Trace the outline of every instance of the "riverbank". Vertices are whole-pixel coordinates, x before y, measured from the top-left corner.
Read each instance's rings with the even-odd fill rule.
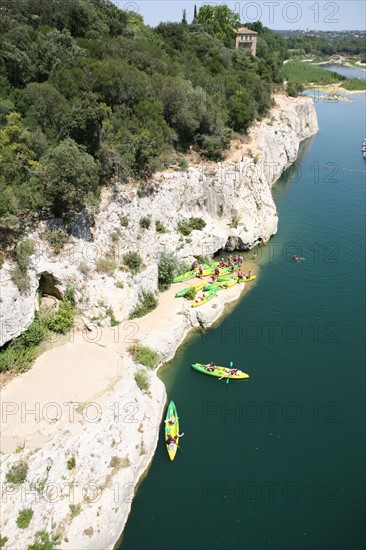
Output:
[[[154,453],[166,400],[165,388],[154,372],[146,371],[150,386],[145,393],[136,385],[135,374],[143,367],[134,364],[127,349],[136,339],[159,354],[161,364],[170,359],[192,328],[209,326],[219,318],[227,304],[239,298],[244,287],[237,285],[219,293],[215,299],[194,310],[186,300],[173,298],[184,282],[161,294],[157,309],[140,319],[123,322],[117,327],[95,327],[70,334],[67,344],[48,351],[38,358],[32,370],[11,381],[2,391],[3,415],[1,481],[7,499],[2,508],[2,535],[9,539],[4,548],[25,548],[39,531],[46,531],[50,537],[58,535],[62,549],[110,549],[119,538],[127,519],[136,487],[150,463]],[[286,168],[296,159],[300,141],[318,131],[313,102],[308,98],[279,98],[269,118],[253,127],[252,150],[259,149],[260,156],[255,163],[250,154],[238,162],[209,167],[213,174],[208,175],[193,166],[188,175],[162,174],[161,193],[164,197],[177,187],[181,198],[181,184],[188,186],[192,181],[201,191],[204,186],[208,205],[205,214],[211,221],[207,228],[206,239],[216,230],[222,238],[209,244],[213,252],[228,242],[228,224],[219,218],[217,197],[210,184],[219,180],[220,187],[230,192],[230,204],[242,204],[245,218],[240,229],[230,228],[230,244],[235,247],[245,232],[254,242],[267,237],[259,232],[258,218],[271,234],[277,230],[277,215],[273,209],[270,188]],[[24,500],[23,484],[12,486],[5,482],[7,472],[21,461],[27,466],[26,482],[31,491]],[[19,509],[31,507],[34,513],[28,529],[14,529]],[[117,289],[105,277],[99,282],[98,295],[116,300]],[[195,231],[194,240],[181,250],[182,255],[188,256],[202,250],[202,234]],[[130,205],[129,213],[139,208],[140,215],[153,211],[155,197]],[[110,220],[109,206],[105,205],[101,215]],[[150,280],[157,266],[150,266]],[[144,281],[142,276],[134,285],[141,285]],[[266,210],[271,221],[270,227],[265,214]],[[175,216],[180,205],[174,204]],[[106,228],[101,223],[100,234]],[[57,273],[62,277],[60,264]]]
[[[1,476],[5,494],[11,493],[12,506],[4,506],[2,512],[2,533],[11,538],[18,513],[25,504],[36,512],[31,527],[33,532],[44,530],[51,534],[62,536],[62,549],[89,548],[113,548],[127,520],[134,491],[148,467],[155,452],[161,420],[166,404],[166,390],[154,372],[148,372],[149,388],[146,394],[137,387],[134,376],[138,370],[127,350],[135,338],[159,353],[161,364],[171,359],[192,328],[208,327],[222,315],[226,304],[239,298],[246,285],[240,284],[218,293],[212,301],[199,308],[192,309],[189,301],[175,298],[175,293],[188,284],[181,283],[173,286],[161,295],[158,308],[141,319],[119,325],[118,330],[103,329],[92,333],[79,332],[64,346],[47,351],[37,361],[33,369],[12,381],[2,392],[3,413],[2,452]],[[12,466],[21,461],[28,465],[27,485],[38,491],[39,503],[34,503],[32,494],[22,502],[22,490],[7,487],[5,476]],[[24,548],[29,542],[29,532],[18,530],[16,541],[17,547]],[[70,505],[80,508],[77,519],[72,517]],[[67,463],[75,456],[75,466],[68,471]],[[50,514],[50,502],[56,494],[58,498]],[[56,532],[52,526],[56,523],[59,527]],[[106,533],[103,525],[109,525]]]

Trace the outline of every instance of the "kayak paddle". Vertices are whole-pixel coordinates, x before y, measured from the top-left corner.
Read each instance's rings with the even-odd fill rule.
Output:
[[[230,373],[229,372],[226,382],[226,384],[229,384],[229,379],[230,381],[229,377]],[[233,366],[233,363],[234,362],[230,361],[230,370]]]

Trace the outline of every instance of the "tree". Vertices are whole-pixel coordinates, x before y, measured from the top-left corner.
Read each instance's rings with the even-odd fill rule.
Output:
[[[46,34],[39,34],[37,39],[35,60],[37,72],[37,79],[40,81],[45,81],[50,73],[62,60],[66,62],[73,63],[76,59],[85,55],[84,51],[76,44],[69,31],[65,29],[61,32],[56,29],[54,29]]]
[[[186,26],[187,26],[188,22],[187,24],[186,11],[186,9],[183,9],[182,20],[182,24]]]
[[[0,130],[0,224],[9,225],[9,220],[13,220],[12,226],[17,224],[16,218],[25,212],[36,212],[44,203],[42,178],[43,168],[31,147],[30,134],[21,124],[21,116],[17,113],[13,112],[6,116],[6,126]]]
[[[47,82],[43,83],[30,83],[22,93],[22,110],[26,117],[27,121],[34,130],[38,125],[43,132],[50,135],[50,137],[54,137],[53,132],[58,137],[60,134],[62,126],[62,119],[68,108],[68,103],[63,96],[59,93],[57,89]]]
[[[100,133],[103,120],[112,112],[104,103],[100,103],[96,95],[90,92],[85,92],[75,99],[69,111],[65,115],[63,119],[64,128],[63,129],[64,134],[69,136],[81,145],[84,145],[89,153],[94,155],[97,151],[99,147]]]
[[[47,182],[47,193],[53,204],[53,210],[56,215],[63,214],[71,210],[79,211],[86,206],[89,199],[96,194],[98,187],[98,167],[92,156],[87,153],[71,139],[65,139],[56,147],[51,150],[45,161],[45,165]]]
[[[240,23],[239,16],[235,13],[226,5],[220,5],[216,6],[204,5],[199,10],[197,20],[200,23],[205,23],[212,28],[214,34],[228,47],[233,47],[234,43],[235,33],[234,29],[239,27]]]

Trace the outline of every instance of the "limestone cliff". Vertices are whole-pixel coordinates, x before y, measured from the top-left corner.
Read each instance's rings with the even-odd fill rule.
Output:
[[[92,228],[85,215],[75,217],[71,239],[58,256],[53,253],[43,236],[45,226],[41,224],[26,236],[36,244],[36,253],[32,256],[29,271],[30,289],[21,294],[10,278],[11,265],[6,261],[0,273],[1,291],[0,316],[0,346],[23,332],[32,321],[37,305],[36,294],[40,284],[44,290],[57,295],[63,291],[68,284],[76,288],[80,308],[85,320],[97,319],[99,324],[108,324],[106,310],[111,306],[117,319],[126,319],[138,302],[141,290],[157,290],[157,258],[162,249],[176,251],[178,258],[191,258],[197,255],[209,255],[223,248],[230,251],[236,249],[246,250],[269,239],[277,230],[277,213],[271,194],[271,187],[281,174],[296,158],[301,141],[315,133],[318,128],[315,109],[311,98],[288,98],[276,96],[276,105],[269,118],[255,125],[251,131],[252,152],[248,155],[248,148],[238,149],[229,156],[227,161],[219,164],[209,163],[190,167],[187,171],[175,172],[169,171],[156,175],[149,184],[150,194],[140,198],[134,186],[116,185],[113,190],[105,191],[99,213]],[[123,262],[123,255],[129,251],[143,251],[145,268],[138,276],[118,269]],[[192,216],[203,218],[207,226],[201,231],[194,231],[185,239],[176,231],[178,222]],[[97,262],[107,254],[113,255],[117,268],[111,275],[97,273]],[[140,220],[146,216],[152,217],[150,229],[141,229]],[[167,228],[165,233],[158,233],[154,225],[157,219]],[[61,220],[55,220],[54,225],[59,226]]]

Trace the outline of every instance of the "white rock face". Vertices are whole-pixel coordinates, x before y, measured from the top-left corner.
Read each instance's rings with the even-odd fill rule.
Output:
[[[152,371],[146,371],[151,385],[147,394],[138,388],[134,376],[141,367],[133,363],[128,348],[134,337],[160,354],[160,362],[170,359],[191,328],[210,325],[222,314],[225,304],[239,298],[243,285],[235,285],[201,307],[192,309],[187,301],[174,299],[175,287],[160,295],[158,308],[145,317],[110,328],[104,315],[110,305],[118,319],[125,318],[138,302],[140,291],[157,289],[157,257],[161,249],[175,250],[181,258],[211,253],[223,247],[251,248],[261,239],[265,242],[277,229],[277,216],[270,187],[286,167],[296,159],[300,141],[317,131],[317,119],[312,101],[304,98],[293,104],[277,98],[278,106],[272,113],[272,118],[257,125],[252,132],[260,157],[221,164],[190,168],[188,172],[168,172],[155,177],[152,196],[139,198],[133,188],[120,187],[105,195],[94,227],[90,229],[79,215],[79,236],[56,257],[41,238],[43,227],[36,228],[30,237],[37,243],[37,251],[32,257],[29,272],[32,287],[26,295],[19,294],[9,275],[11,267],[7,262],[2,269],[1,323],[7,322],[12,327],[1,336],[4,342],[21,333],[31,321],[37,306],[36,293],[42,273],[44,283],[61,294],[69,284],[75,287],[85,323],[92,329],[99,323],[103,329],[76,332],[67,344],[50,350],[39,357],[33,369],[10,382],[2,392],[2,456],[0,478],[2,495],[1,518],[1,535],[9,538],[4,550],[25,549],[33,542],[38,530],[60,535],[62,550],[112,550],[127,520],[134,492],[155,451],[166,399],[165,387]],[[122,265],[125,251],[143,251],[145,267],[136,277],[117,268],[112,276],[96,273],[97,259],[112,250],[116,265]],[[203,217],[207,224],[203,231],[194,231],[190,236],[191,242],[183,241],[175,231],[177,222],[191,216]],[[19,486],[8,483],[6,477],[11,467],[22,459],[28,466],[27,481]],[[25,507],[34,511],[29,528],[21,529],[16,526],[17,514]],[[140,229],[140,218],[148,215],[152,217],[151,229]],[[38,403],[40,413],[22,417],[22,407],[33,408]],[[155,219],[165,224],[167,232],[162,234],[155,232]],[[234,213],[241,217],[236,229],[227,225]],[[129,216],[128,228],[121,226],[121,216]],[[67,462],[75,456],[75,468],[68,469]]]
[[[153,192],[140,199],[132,186],[118,186],[112,191],[106,191],[93,227],[88,226],[88,218],[80,214],[74,217],[73,234],[79,236],[66,245],[59,255],[55,255],[42,237],[44,227],[38,226],[28,237],[36,243],[36,253],[32,256],[29,271],[30,289],[21,294],[10,277],[11,264],[5,263],[0,273],[1,292],[0,315],[0,346],[22,333],[32,321],[37,307],[36,294],[42,273],[53,276],[61,293],[68,284],[76,288],[83,317],[101,325],[110,323],[105,311],[111,306],[117,319],[127,318],[138,302],[142,291],[155,291],[157,287],[157,258],[162,250],[176,251],[178,257],[190,259],[197,255],[209,255],[222,248],[247,250],[262,241],[266,242],[277,230],[277,213],[271,194],[271,187],[281,174],[297,157],[300,141],[314,134],[318,128],[315,109],[311,98],[285,98],[278,96],[270,118],[255,125],[251,133],[259,152],[258,157],[243,156],[240,162],[208,163],[192,167],[186,172],[168,172],[156,175],[150,183]],[[123,264],[123,255],[129,251],[138,251],[142,254],[146,267],[137,277],[117,268]],[[192,216],[203,218],[207,226],[201,231],[194,231],[185,239],[176,231],[178,222]],[[116,269],[110,276],[95,272],[97,261],[107,254],[115,257]],[[150,229],[140,228],[140,218],[151,216]],[[166,233],[158,233],[154,227],[157,219],[166,227]],[[122,216],[128,216],[128,228],[121,225]],[[234,215],[236,223],[231,223]]]

